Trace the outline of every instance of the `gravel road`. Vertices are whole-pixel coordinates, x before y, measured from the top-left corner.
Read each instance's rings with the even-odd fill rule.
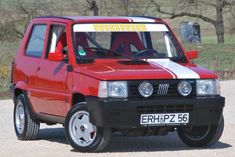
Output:
[[[170,133],[166,136],[148,137],[140,137],[136,138],[130,137],[123,137],[118,134],[113,135],[110,144],[104,153],[84,153],[74,152],[70,145],[66,141],[63,128],[61,125],[51,126],[41,125],[41,128],[38,140],[34,141],[18,141],[14,132],[12,116],[13,108],[13,104],[11,100],[4,100],[0,101],[0,149],[0,157],[34,157],[41,156],[39,157],[55,156],[53,157],[67,156],[71,157],[76,156],[92,156],[90,157],[101,156],[103,157],[110,156],[126,157],[131,156],[144,156],[165,157],[169,156],[190,157],[212,157],[214,156],[235,157],[235,117],[234,113],[235,109],[235,80],[233,81],[225,81],[221,82],[222,95],[226,97],[226,106],[224,111],[225,123],[225,129],[220,142],[211,148],[207,149],[195,149],[185,146],[179,139],[176,133]]]

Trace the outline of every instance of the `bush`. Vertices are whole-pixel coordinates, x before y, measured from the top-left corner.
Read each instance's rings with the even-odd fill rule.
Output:
[[[4,91],[8,91],[9,90],[10,78],[10,69],[8,65],[1,65],[0,68],[0,92]]]

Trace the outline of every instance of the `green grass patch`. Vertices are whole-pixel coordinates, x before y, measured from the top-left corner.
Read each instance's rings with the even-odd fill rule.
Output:
[[[217,44],[217,37],[215,36],[203,36],[201,39],[203,44]],[[226,34],[224,38],[225,38],[225,43],[228,44],[235,44],[235,35],[230,35]]]
[[[204,67],[214,71],[219,75],[220,79],[224,80],[225,79],[235,79],[235,45],[234,43],[214,44],[207,43],[199,46],[191,45],[185,45],[185,49],[188,50],[193,50],[195,49],[199,51],[199,58],[194,61],[197,64]]]

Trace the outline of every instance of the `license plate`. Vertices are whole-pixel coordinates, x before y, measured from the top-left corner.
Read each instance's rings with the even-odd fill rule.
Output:
[[[187,124],[189,121],[189,113],[165,113],[163,114],[141,114],[140,123],[142,125],[171,125],[176,124],[180,125],[183,124]]]

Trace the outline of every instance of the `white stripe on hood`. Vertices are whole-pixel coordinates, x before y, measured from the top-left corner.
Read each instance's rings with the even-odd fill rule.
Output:
[[[175,78],[182,79],[197,79],[201,77],[197,74],[197,73],[190,69],[174,62],[169,59],[147,59],[148,62],[156,65],[161,67],[167,71],[172,75],[175,80]]]

